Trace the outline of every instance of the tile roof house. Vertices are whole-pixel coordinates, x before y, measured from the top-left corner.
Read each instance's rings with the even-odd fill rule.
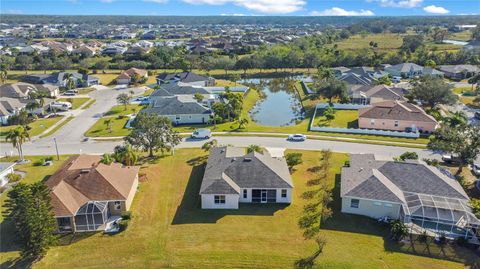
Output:
[[[170,119],[174,125],[185,124],[204,124],[208,123],[211,117],[211,110],[203,105],[197,102],[192,96],[188,95],[184,96],[181,95],[177,96],[173,96],[161,98],[152,98],[150,107],[142,110],[141,113],[155,113],[158,115],[166,117]]]
[[[202,86],[214,86],[215,84],[215,79],[211,77],[207,77],[195,74],[196,73],[188,72],[183,72],[181,73],[165,73],[161,74],[156,77],[157,83],[159,85],[165,84],[168,83],[179,83],[177,82],[187,83],[191,85]]]
[[[245,149],[232,147],[216,147],[211,149],[199,193],[201,197],[202,209],[238,209],[240,203],[291,203],[293,184],[291,178],[285,159],[271,157],[268,152],[263,154],[254,152],[245,155]]]
[[[472,212],[469,202],[469,198],[461,186],[456,180],[445,175],[435,167],[414,161],[402,162],[376,160],[373,154],[351,154],[349,166],[342,168],[340,194],[342,201],[342,212],[347,213],[363,215],[374,218],[380,218],[387,217],[401,220],[407,225],[412,228],[412,232],[420,233],[426,230],[435,233],[442,233],[452,237],[465,236],[473,236],[471,228],[480,228],[480,222]]]
[[[53,212],[57,221],[59,232],[79,232],[103,230],[112,222],[120,218],[122,213],[129,210],[138,186],[138,175],[139,167],[133,166],[124,166],[118,163],[114,163],[107,165],[100,162],[102,156],[86,155],[70,157],[62,167],[45,182],[50,190]]]
[[[384,102],[376,103],[368,107],[359,109],[359,119],[358,117],[359,128],[397,131],[418,131],[422,133],[431,133],[439,126],[438,122],[431,116],[427,114],[424,110],[417,106],[403,101],[386,101]]]
[[[444,73],[435,69],[418,65],[414,63],[399,63],[401,64],[393,65],[385,67],[385,72],[386,72],[392,76],[396,76],[406,78],[412,78],[418,76],[428,75],[436,77],[443,77]]]
[[[119,85],[124,84],[128,84],[132,82],[132,77],[136,75],[138,79],[147,79],[148,77],[148,71],[144,69],[132,68],[129,69],[124,71],[116,78],[116,83]]]
[[[367,85],[362,86],[356,85],[349,88],[349,95],[352,103],[359,104],[372,104],[387,101],[406,101],[405,95],[409,91],[403,88],[384,86],[386,85],[373,85],[375,86]]]

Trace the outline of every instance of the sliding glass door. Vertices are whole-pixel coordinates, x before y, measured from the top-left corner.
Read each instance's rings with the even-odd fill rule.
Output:
[[[276,201],[276,190],[262,189],[253,189],[252,192],[252,203],[275,203]]]

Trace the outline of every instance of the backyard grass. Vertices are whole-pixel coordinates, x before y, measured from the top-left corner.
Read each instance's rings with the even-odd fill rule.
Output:
[[[468,30],[466,31],[464,31],[456,33],[451,33],[448,37],[447,39],[461,41],[467,41],[471,40],[472,36],[472,32]]]
[[[312,255],[316,248],[313,240],[305,240],[297,224],[307,200],[302,199],[302,193],[308,189],[307,180],[315,178],[315,174],[308,169],[320,165],[319,152],[302,151],[304,164],[298,166],[292,176],[294,185],[291,205],[241,205],[239,210],[201,210],[198,193],[203,173],[202,163],[207,153],[198,149],[178,149],[174,155],[156,159],[142,166],[141,172],[146,174],[148,180],[140,185],[132,206],[133,217],[126,231],[112,236],[99,233],[79,235],[71,244],[53,247],[41,261],[34,264],[34,268],[231,268],[292,268],[296,260]],[[466,268],[474,263],[477,257],[469,250],[446,247],[443,254],[431,243],[429,255],[424,245],[414,249],[390,241],[386,228],[367,218],[339,213],[339,171],[348,155],[333,153],[332,166],[327,178],[327,185],[334,189],[334,216],[323,225],[320,233],[327,241],[324,251],[316,260],[316,268],[457,268]],[[18,256],[17,247],[11,240],[15,238],[11,235],[2,238],[2,261],[7,265],[12,265],[12,260]],[[42,180],[39,172],[37,180]]]
[[[72,105],[72,110],[78,109],[81,106],[90,100],[90,98],[61,98],[57,100],[61,102],[70,102]]]
[[[314,126],[326,127],[339,128],[358,128],[358,110],[335,110],[335,118],[330,121],[323,115],[325,109],[318,109],[314,121]]]
[[[56,116],[58,117],[53,117],[42,119],[38,119],[35,121],[27,125],[32,128],[28,131],[30,138],[31,138],[40,134],[52,126],[60,120],[64,116]],[[11,130],[19,127],[19,125],[12,125],[10,126],[0,126],[0,138],[1,140],[5,140],[5,135]]]
[[[480,103],[475,103],[474,101],[475,97],[467,96],[460,96],[459,98],[460,102],[471,108],[478,109],[480,109]]]

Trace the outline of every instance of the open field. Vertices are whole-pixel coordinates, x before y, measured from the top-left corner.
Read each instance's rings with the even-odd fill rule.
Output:
[[[31,138],[40,134],[52,126],[56,123],[61,119],[62,119],[62,115],[57,117],[52,117],[43,119],[39,119],[27,125],[32,128],[28,131],[28,132]],[[12,125],[10,126],[0,126],[0,138],[1,140],[5,140],[5,136],[9,130],[15,129],[16,128],[20,126],[18,125]]]
[[[332,121],[327,120],[323,114],[325,110],[323,109],[318,109],[314,121],[314,126],[326,127],[339,128],[358,128],[358,110],[335,110],[335,117]]]
[[[71,102],[73,111],[74,110],[77,109],[84,104],[90,100],[90,98],[61,98],[57,100],[61,102]]]
[[[125,232],[112,236],[92,233],[79,235],[69,244],[51,248],[44,259],[34,264],[34,268],[183,268],[292,268],[295,261],[311,255],[315,248],[314,240],[305,240],[297,224],[307,200],[302,199],[302,193],[309,189],[306,181],[317,176],[308,169],[319,165],[319,152],[302,151],[304,164],[297,166],[292,178],[295,186],[291,205],[241,205],[239,210],[201,210],[198,193],[203,173],[203,163],[206,153],[198,149],[180,149],[175,152],[175,156],[164,156],[143,165],[141,172],[146,173],[148,180],[140,185],[132,207],[133,217],[128,228]],[[316,268],[464,268],[474,263],[477,257],[467,249],[458,249],[448,246],[441,252],[432,242],[428,250],[422,245],[401,245],[389,240],[387,228],[378,224],[373,220],[358,216],[339,213],[339,182],[338,173],[348,155],[334,153],[332,160],[332,168],[327,175],[327,183],[334,191],[334,216],[322,225],[320,233],[327,241],[324,251],[316,260]],[[2,260],[5,265],[12,265],[14,259],[18,256],[17,245],[12,242],[14,236],[2,237]],[[40,180],[54,171],[53,167],[31,167],[38,177],[28,181]],[[3,223],[2,235],[8,231],[8,223]]]

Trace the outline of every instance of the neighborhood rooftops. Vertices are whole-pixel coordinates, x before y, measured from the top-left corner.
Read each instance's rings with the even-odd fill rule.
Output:
[[[414,105],[407,102],[393,101],[386,101],[382,102],[376,103],[369,107],[359,109],[359,117],[365,118],[376,119],[384,119],[399,120],[410,121],[433,122],[437,121],[431,116],[427,114],[419,107]]]
[[[75,215],[79,208],[89,201],[122,200],[126,200],[133,186],[140,167],[132,166],[123,166],[122,164],[114,163],[107,165],[100,162],[102,156],[84,155],[69,158],[66,162],[66,164],[47,180],[46,184],[51,191],[52,205],[55,216],[71,216]]]
[[[30,92],[45,92],[52,96],[56,95],[55,92],[59,89],[56,86],[47,84],[32,84],[20,82],[16,83],[0,85],[0,97],[19,98],[28,98]]]
[[[197,102],[193,98],[177,96],[168,97],[155,99],[151,107],[142,110],[141,113],[155,113],[159,115],[170,115],[193,114],[210,114],[211,112],[210,110]]]
[[[183,72],[181,73],[164,73],[160,74],[157,76],[157,80],[165,81],[169,81],[171,80],[176,81],[180,81],[186,83],[196,82],[201,81],[205,81],[209,80],[209,78],[204,76],[198,75],[192,72]]]
[[[399,100],[403,101],[407,99],[403,96],[408,93],[408,90],[402,88],[392,87],[388,87],[384,85],[377,85],[373,86],[369,85],[362,86],[354,86],[350,88],[350,92],[354,95],[357,94],[367,98],[380,98],[386,100]]]
[[[200,190],[200,194],[238,194],[241,188],[292,188],[293,184],[285,160],[271,157],[268,153],[263,154],[256,152],[245,154],[244,148],[226,147],[216,147],[211,149]]]

